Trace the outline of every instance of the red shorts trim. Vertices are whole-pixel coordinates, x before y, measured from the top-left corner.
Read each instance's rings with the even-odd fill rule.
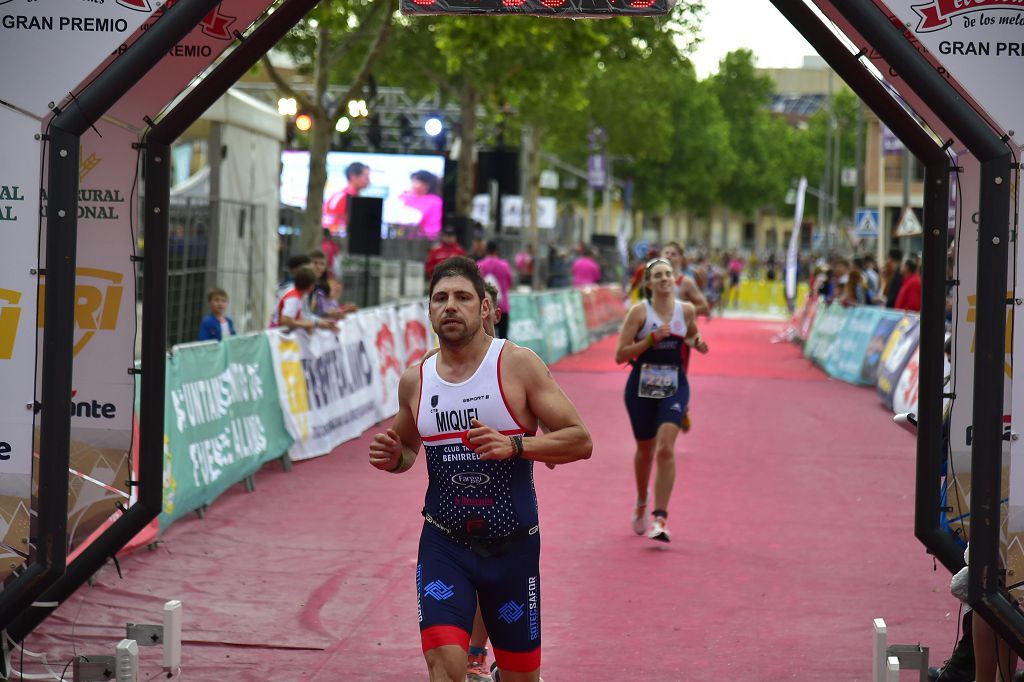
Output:
[[[468,653],[470,636],[470,633],[460,627],[447,625],[440,625],[427,628],[421,631],[422,650],[425,652],[436,647],[447,645],[458,645]]]
[[[527,652],[512,652],[503,650],[495,647],[492,642],[492,646],[495,659],[500,669],[511,672],[532,672],[539,669],[541,664],[541,648],[538,647],[531,651]]]

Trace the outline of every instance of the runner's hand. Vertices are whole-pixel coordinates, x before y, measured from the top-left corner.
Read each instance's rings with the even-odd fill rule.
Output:
[[[656,343],[661,341],[665,339],[671,335],[671,329],[669,324],[664,324],[657,328],[653,333]]]
[[[466,439],[467,444],[479,455],[481,460],[505,460],[513,456],[514,449],[509,437],[490,427],[484,425],[478,420],[474,419],[470,422],[473,427],[467,432]]]
[[[402,455],[402,443],[396,432],[392,429],[388,429],[385,433],[376,433],[370,445],[369,460],[371,465],[381,470],[388,471],[396,467]]]
[[[709,349],[708,345],[703,339],[697,343],[694,347],[697,351],[703,354],[708,353]]]

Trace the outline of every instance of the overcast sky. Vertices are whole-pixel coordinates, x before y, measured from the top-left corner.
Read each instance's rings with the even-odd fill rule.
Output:
[[[705,0],[706,14],[701,30],[702,42],[692,57],[698,76],[703,78],[717,71],[719,60],[729,52],[742,47],[751,48],[756,58],[756,65],[763,68],[801,66],[805,55],[814,55],[815,51],[778,11],[769,0]]]

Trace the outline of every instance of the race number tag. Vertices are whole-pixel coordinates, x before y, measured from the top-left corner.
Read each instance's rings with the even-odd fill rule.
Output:
[[[665,365],[643,364],[641,368],[638,397],[659,399],[666,398],[675,394],[678,388],[679,374],[679,366],[671,365]]]

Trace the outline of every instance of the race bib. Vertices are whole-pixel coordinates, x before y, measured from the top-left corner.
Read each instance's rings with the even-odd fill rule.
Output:
[[[643,364],[641,368],[638,395],[643,398],[663,399],[672,396],[677,392],[679,379],[679,367],[674,365],[665,365]]]

